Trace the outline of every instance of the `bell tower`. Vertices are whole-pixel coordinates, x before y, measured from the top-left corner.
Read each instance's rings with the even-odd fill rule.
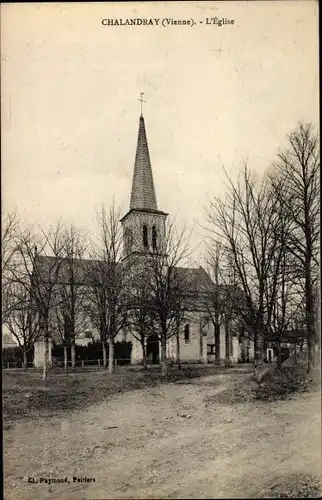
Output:
[[[124,261],[128,261],[134,258],[152,253],[158,253],[162,252],[164,238],[165,236],[165,223],[167,214],[159,210],[157,204],[150,158],[144,119],[141,107],[141,115],[139,121],[139,127],[133,177],[130,204],[130,208],[128,212],[121,220],[123,228]],[[143,101],[141,93],[141,106]]]

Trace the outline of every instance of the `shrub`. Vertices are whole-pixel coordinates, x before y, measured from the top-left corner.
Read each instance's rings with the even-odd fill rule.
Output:
[[[93,360],[102,359],[102,346],[101,342],[92,342],[85,346],[75,344],[75,356],[78,361],[87,360]],[[114,356],[116,360],[120,360],[117,364],[130,364],[132,347],[132,343],[123,341],[121,342],[116,342],[115,347]],[[63,345],[55,345],[52,351],[52,356],[60,360],[63,360]],[[70,358],[70,346],[68,346],[67,351],[69,360]],[[107,345],[107,358],[108,356],[108,343]]]
[[[18,368],[22,366],[23,361],[23,354],[22,350],[18,347],[14,347],[12,348],[3,348],[2,351],[2,367],[6,367],[8,363],[16,364]],[[27,353],[27,362],[29,363],[33,362],[34,352],[34,347],[32,347]]]
[[[298,474],[294,474],[294,475],[283,477],[281,484],[276,485],[270,488],[270,492],[266,495],[268,499],[269,498],[321,498],[322,485],[320,479],[311,475]]]
[[[306,367],[301,364],[290,366],[283,366],[273,371],[268,372],[264,375],[262,381],[254,389],[254,395],[256,400],[267,400],[284,399],[297,392],[304,392],[315,386],[319,378],[317,373],[309,374],[306,371]]]

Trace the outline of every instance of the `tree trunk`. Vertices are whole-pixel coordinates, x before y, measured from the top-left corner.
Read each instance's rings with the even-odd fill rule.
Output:
[[[319,326],[320,323],[317,322],[315,325],[315,362],[316,366],[319,366],[320,364],[321,344],[321,342]]]
[[[282,354],[280,342],[281,341],[277,341],[276,345],[277,355],[277,367],[280,368],[282,364],[282,355],[280,354]]]
[[[27,350],[26,346],[23,346],[23,367],[26,371],[28,368],[27,354]]]
[[[43,377],[42,375],[43,380],[47,380],[48,372],[48,338],[47,331],[44,336],[44,352],[43,371]]]
[[[220,326],[219,321],[216,321],[215,324],[215,365],[220,365]]]
[[[308,355],[308,365],[307,372],[310,373],[312,369],[314,363],[313,350],[313,344],[312,339],[308,333],[307,339]]]
[[[231,333],[230,334],[229,336],[230,344],[229,350],[230,354],[230,358],[232,357],[234,356],[233,345],[233,337]],[[230,359],[230,363],[231,363],[231,359]]]
[[[63,348],[64,352],[64,370],[67,371],[68,363],[68,356],[67,347],[65,344]]]
[[[107,355],[106,342],[104,341],[102,341],[102,346],[103,362],[103,367],[106,368],[107,368]]]
[[[320,350],[320,344],[319,339],[318,339],[315,345],[315,362],[316,366],[320,366],[321,353]]]
[[[111,373],[113,372],[114,368],[114,339],[110,339],[109,342],[109,348],[108,365],[108,372]]]
[[[200,358],[200,362],[204,361],[203,360],[203,341],[204,343],[203,337],[202,324],[200,319],[200,331],[199,344]]]
[[[310,372],[313,366],[315,361],[314,356],[315,332],[314,323],[314,297],[312,284],[311,269],[311,260],[309,256],[307,256],[306,267],[305,291],[306,309],[306,321],[307,333],[308,355],[308,372]]]
[[[161,372],[163,377],[165,377],[167,375],[167,371],[166,352],[166,337],[163,335],[162,334],[161,341]]]
[[[257,343],[258,345],[257,338],[257,334],[258,333],[254,332],[254,364],[255,362],[255,354],[257,351]]]
[[[145,340],[144,338],[142,342],[141,340],[142,351],[143,357],[143,369],[146,370],[147,370],[148,366],[147,359],[147,349]]]
[[[76,365],[75,360],[76,360],[75,351],[75,339],[73,338],[71,342],[71,365],[73,369],[74,369]]]
[[[255,337],[256,341],[255,345],[254,368],[254,374],[258,382],[260,382],[265,372],[264,353],[265,344],[264,325],[263,317],[264,317],[263,310],[264,312],[263,303],[263,299],[262,301],[263,295],[261,291],[259,303],[259,307],[258,314],[256,318],[255,327]]]
[[[264,353],[264,335],[263,328],[261,327],[257,330],[256,335],[256,344],[255,355],[254,374],[258,382],[260,382],[265,372]]]
[[[182,367],[181,366],[180,349],[180,343],[179,332],[177,332],[176,337],[176,355],[178,370],[181,370]]]
[[[228,367],[231,365],[230,356],[230,348],[231,344],[229,322],[226,318],[224,323],[225,331],[225,366]]]

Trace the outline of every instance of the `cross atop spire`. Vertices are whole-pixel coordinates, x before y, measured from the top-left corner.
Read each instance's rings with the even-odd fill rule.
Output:
[[[145,210],[150,210],[157,211],[157,205],[152,171],[146,134],[144,118],[141,113],[139,124],[139,129],[136,153],[133,178],[132,187],[130,206],[130,209]],[[142,98],[142,92],[141,94],[141,100]]]
[[[141,105],[141,116],[143,116],[143,103],[147,101],[144,101],[143,98],[144,92],[140,92],[140,99],[137,99],[140,101]]]

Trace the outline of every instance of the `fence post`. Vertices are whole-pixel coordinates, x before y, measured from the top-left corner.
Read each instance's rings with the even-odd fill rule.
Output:
[[[84,369],[84,360],[82,360],[82,366]]]
[[[7,364],[7,369],[9,369],[10,365],[9,361]]]
[[[98,366],[100,366],[100,359],[98,359]]]

